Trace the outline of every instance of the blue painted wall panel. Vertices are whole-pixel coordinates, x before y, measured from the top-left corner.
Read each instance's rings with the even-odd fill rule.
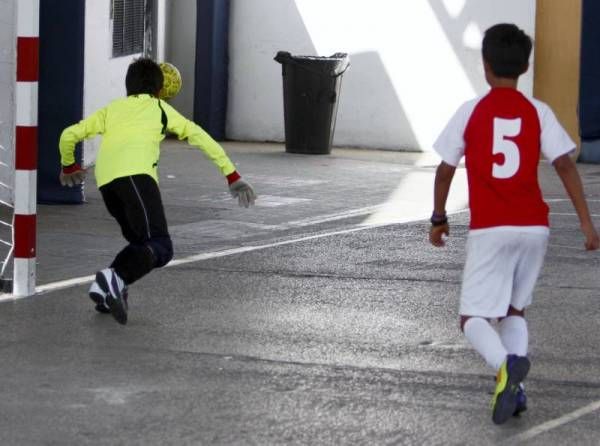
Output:
[[[579,106],[580,134],[583,140],[589,140],[600,139],[600,25],[600,2],[596,0],[583,0],[581,51],[581,69]]]
[[[228,86],[228,45],[230,0],[197,0],[196,48],[194,106],[194,120],[216,139],[221,140],[225,139]]]
[[[82,118],[83,110],[85,15],[85,0],[40,0],[40,63],[38,117],[39,145],[38,162],[38,202],[46,204],[63,203],[82,204],[84,197],[82,187],[69,188],[61,186],[58,179],[60,168],[60,158],[58,150],[58,143],[61,132],[67,126],[77,122]],[[76,153],[76,160],[81,163],[81,146]]]

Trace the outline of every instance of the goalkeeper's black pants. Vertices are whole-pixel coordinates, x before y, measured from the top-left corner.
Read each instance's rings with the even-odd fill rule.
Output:
[[[131,284],[148,273],[154,268],[166,265],[173,258],[173,250],[158,184],[151,176],[144,174],[118,178],[99,188],[107,209],[119,224],[123,235],[129,244],[118,253],[111,265],[110,265],[126,284]]]

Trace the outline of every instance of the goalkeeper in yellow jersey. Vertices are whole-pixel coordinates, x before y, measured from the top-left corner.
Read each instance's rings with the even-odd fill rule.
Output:
[[[89,290],[89,296],[94,301],[99,312],[110,313],[121,324],[127,323],[127,287],[155,268],[165,266],[173,258],[173,250],[158,184],[157,170],[160,151],[159,146],[168,131],[201,149],[227,180],[231,194],[238,199],[240,206],[248,207],[253,204],[256,196],[251,186],[243,180],[221,146],[208,135],[200,126],[185,118],[171,106],[157,97],[163,85],[163,74],[159,65],[150,59],[142,58],[135,61],[129,66],[125,80],[127,97],[112,102],[78,123],[68,127],[61,134],[59,145],[62,167],[60,175],[61,184],[68,186],[80,184],[85,176],[85,170],[75,162],[74,153],[75,145],[82,140],[102,134],[102,141],[96,161],[95,174],[98,186],[108,211],[120,225],[122,233],[128,243],[117,255],[109,267],[98,272]]]

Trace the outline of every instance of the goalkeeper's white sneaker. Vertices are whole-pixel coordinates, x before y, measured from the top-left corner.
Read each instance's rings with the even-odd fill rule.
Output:
[[[90,287],[89,292],[89,296],[92,301],[96,304],[95,308],[98,312],[106,314],[110,314],[110,310],[106,302],[106,297],[107,293],[102,290],[95,280]]]
[[[127,300],[127,288],[124,282],[112,268],[106,268],[96,273],[96,282],[101,290],[105,293],[105,302],[116,321],[122,324],[126,324],[128,307]]]

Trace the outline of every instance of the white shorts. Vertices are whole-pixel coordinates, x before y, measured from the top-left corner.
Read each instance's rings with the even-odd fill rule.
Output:
[[[533,291],[544,261],[550,231],[545,227],[503,227],[471,231],[468,236],[466,248],[466,260],[463,275],[459,314],[466,316],[478,316],[486,318],[496,318],[506,316],[510,305],[520,311],[531,304]]]

